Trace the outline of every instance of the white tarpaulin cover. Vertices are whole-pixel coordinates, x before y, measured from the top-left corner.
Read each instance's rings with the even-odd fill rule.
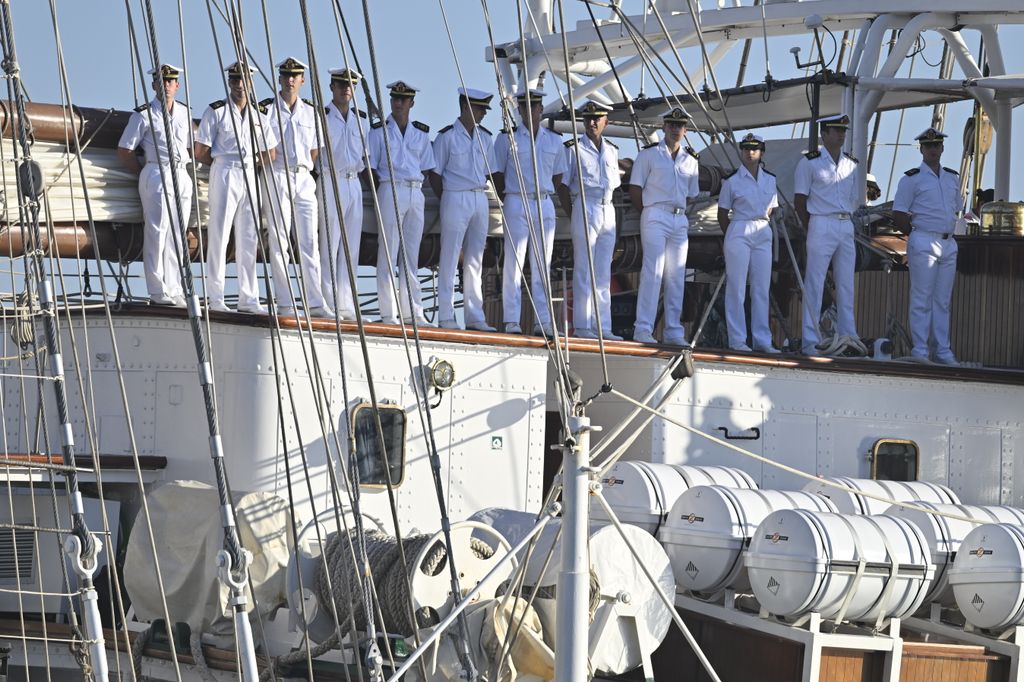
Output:
[[[223,545],[223,533],[217,491],[206,484],[194,481],[173,481],[162,486],[147,496],[168,609],[172,621],[187,623],[194,631],[211,632],[222,620],[230,627],[229,615],[225,610],[228,591],[219,579],[216,558]],[[291,522],[285,500],[270,492],[253,492],[236,496],[235,504],[238,532],[242,545],[254,555],[249,574],[260,612],[266,615],[286,601],[285,574],[291,552],[289,528]],[[124,567],[124,582],[139,620],[150,621],[164,617],[146,520],[140,510],[129,538]],[[254,608],[253,594],[247,590],[249,611]]]

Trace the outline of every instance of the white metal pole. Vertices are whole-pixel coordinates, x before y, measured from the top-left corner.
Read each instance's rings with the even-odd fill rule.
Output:
[[[557,583],[555,682],[588,682],[589,590],[589,565],[587,547],[588,532],[590,419],[582,416],[574,416],[568,421],[573,440],[563,448],[563,506],[562,529],[562,562]]]

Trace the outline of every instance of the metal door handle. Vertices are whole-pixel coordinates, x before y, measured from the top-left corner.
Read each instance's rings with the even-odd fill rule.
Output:
[[[758,440],[761,434],[759,427],[752,427],[747,431],[752,432],[752,435],[731,435],[727,427],[718,427],[715,429],[723,432],[725,439],[730,440]]]

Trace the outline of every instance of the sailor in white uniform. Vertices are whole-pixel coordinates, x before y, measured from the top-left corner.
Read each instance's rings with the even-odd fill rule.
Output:
[[[663,116],[663,141],[647,146],[638,153],[631,172],[629,191],[633,205],[642,211],[640,224],[643,259],[637,301],[637,309],[633,340],[642,343],[657,343],[653,333],[663,279],[665,283],[664,308],[664,343],[689,346],[681,320],[688,245],[688,220],[686,214],[687,204],[698,195],[698,159],[692,148],[682,146],[681,141],[691,120],[689,115],[678,107]]]
[[[741,164],[734,172],[724,178],[719,196],[718,220],[725,234],[724,251],[726,267],[726,312],[729,344],[730,350],[749,351],[744,303],[746,286],[749,277],[751,308],[751,333],[753,349],[761,352],[780,353],[773,345],[769,323],[769,292],[772,258],[772,232],[769,219],[778,202],[775,176],[761,166],[766,141],[750,132],[739,143],[741,154]]]
[[[963,209],[963,198],[960,193],[960,180],[957,171],[942,167],[940,162],[946,134],[929,127],[917,137],[923,159],[920,166],[907,171],[900,180],[893,203],[894,221],[904,233],[909,232],[907,251],[910,274],[910,328],[913,345],[911,360],[928,363],[932,358],[938,363],[955,366],[959,364],[950,346],[950,306],[955,277],[958,246],[953,234],[958,212]]]
[[[802,352],[807,355],[819,355],[819,322],[824,285],[829,265],[832,264],[836,295],[837,318],[837,338],[847,337],[859,343],[854,317],[854,279],[855,257],[854,231],[851,215],[860,206],[862,197],[857,177],[857,160],[842,150],[849,124],[849,117],[844,114],[819,119],[822,147],[806,154],[797,165],[794,182],[794,208],[807,229],[806,249],[807,255],[803,305]]]
[[[148,292],[152,303],[185,307],[180,270],[183,249],[188,247],[182,243],[182,230],[179,215],[187,227],[191,215],[193,184],[186,167],[190,157],[192,116],[186,105],[174,99],[179,87],[179,77],[183,71],[180,67],[164,64],[150,71],[155,98],[135,109],[118,143],[118,155],[121,162],[129,171],[138,174],[138,187],[143,208],[144,224],[143,263]],[[145,166],[139,163],[135,150],[141,146],[144,152]],[[178,192],[175,194],[171,167],[174,166]],[[165,114],[170,128],[170,142],[166,135]]]
[[[430,326],[423,314],[421,287],[417,275],[420,245],[424,227],[424,203],[423,184],[426,174],[436,167],[427,124],[409,120],[417,88],[402,80],[389,83],[391,112],[387,119],[373,124],[369,136],[371,166],[379,183],[377,190],[381,210],[382,232],[378,245],[377,264],[377,284],[381,322],[397,325],[399,315],[409,324],[414,317],[418,326]],[[399,302],[394,301],[394,288],[399,290]],[[385,142],[385,124],[388,138]]]
[[[573,244],[573,311],[574,335],[581,338],[598,338],[598,320],[604,338],[608,340],[622,340],[612,332],[610,291],[611,265],[616,236],[615,210],[612,201],[613,192],[621,183],[617,147],[602,135],[607,124],[609,108],[592,101],[585,104],[578,112],[583,121],[585,135],[565,143],[568,150],[568,165],[564,187],[571,200],[571,233]],[[590,269],[591,259],[594,267],[593,278]]]
[[[440,130],[433,143],[436,167],[430,176],[430,183],[440,200],[441,250],[438,277],[439,326],[453,330],[461,328],[454,315],[454,291],[460,252],[463,260],[463,300],[466,329],[481,331],[496,331],[486,321],[483,308],[482,289],[482,263],[489,222],[489,205],[487,195],[488,176],[494,171],[493,136],[480,122],[489,110],[493,95],[478,89],[459,87],[458,92],[460,114],[454,123]]]
[[[233,227],[235,259],[238,281],[238,312],[264,314],[267,310],[260,304],[256,262],[258,239],[257,214],[259,203],[256,180],[256,165],[269,166],[277,140],[266,113],[268,108],[250,101],[248,93],[254,68],[236,63],[226,68],[230,97],[211,103],[204,113],[196,135],[195,159],[210,166],[208,200],[206,294],[210,310],[230,311],[224,300],[226,250]]]
[[[277,97],[264,100],[260,103],[269,108],[270,125],[279,141],[275,154],[272,177],[268,177],[265,205],[266,220],[271,246],[273,280],[278,315],[295,315],[295,303],[287,267],[290,262],[289,245],[293,216],[301,270],[300,292],[304,291],[306,312],[313,317],[334,318],[334,314],[324,300],[321,287],[321,269],[318,240],[316,186],[311,174],[319,152],[314,109],[311,103],[299,97],[307,66],[297,59],[289,57],[278,64],[280,90]]]
[[[347,242],[353,271],[358,268],[363,219],[363,193],[359,175],[365,168],[366,139],[370,130],[366,113],[355,108],[352,103],[354,89],[361,79],[362,75],[351,69],[340,68],[331,70],[330,89],[332,100],[325,108],[326,132],[335,176],[332,182],[326,153],[318,158],[320,168],[319,185],[322,189],[322,214],[320,243],[322,287],[324,298],[342,320],[354,320],[358,292],[353,292],[350,283],[350,268],[342,241],[343,230]]]
[[[521,333],[522,268],[527,266],[526,258],[528,247],[530,256],[531,293],[536,310],[536,321],[532,332],[537,335],[552,336],[554,332],[546,292],[554,239],[555,211],[552,195],[560,185],[567,168],[565,149],[558,134],[541,126],[544,91],[534,88],[517,93],[518,109],[523,124],[501,134],[495,142],[495,184],[504,201],[505,233],[502,289],[504,329],[505,333]]]

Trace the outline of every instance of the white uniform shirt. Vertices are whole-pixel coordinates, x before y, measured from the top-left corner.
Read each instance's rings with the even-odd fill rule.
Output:
[[[892,207],[893,210],[911,214],[913,229],[935,233],[953,233],[957,214],[962,208],[959,175],[944,168],[940,168],[940,174],[936,175],[928,165],[922,162],[919,172],[904,176],[900,179]]]
[[[173,106],[170,117],[171,141],[172,157],[168,158],[168,147],[164,119],[164,110],[160,99],[155,98],[147,104],[148,109],[133,112],[118,144],[120,148],[133,150],[142,145],[147,163],[187,163],[190,157],[190,134],[192,122],[191,113],[184,103],[176,101]],[[157,155],[159,150],[159,162]]]
[[[344,174],[361,172],[365,167],[363,137],[369,133],[369,123],[365,115],[354,108],[350,108],[347,116],[343,117],[337,106],[332,103],[326,106],[326,122],[327,134],[331,147],[335,172]],[[326,156],[319,159],[325,169],[327,162]]]
[[[481,126],[477,125],[472,138],[461,121],[456,120],[454,124],[441,130],[433,141],[433,150],[436,162],[435,172],[442,177],[444,190],[458,191],[486,189],[488,173],[498,171],[495,164],[492,134]]]
[[[582,135],[576,144],[569,146],[567,162],[567,174],[564,180],[575,202],[579,195],[579,182],[577,178],[577,155],[582,169],[583,184],[587,198],[604,203],[610,202],[613,190],[621,185],[618,163],[618,148],[607,140],[602,140],[601,149],[597,148],[588,136]]]
[[[216,108],[211,105],[203,114],[196,136],[196,142],[210,147],[212,158],[217,159],[222,157],[230,161],[253,161],[253,148],[263,151],[276,147],[278,142],[276,134],[270,123],[267,114],[260,113],[250,102],[242,111],[229,99],[222,105]],[[251,130],[250,115],[253,111],[257,113],[254,126],[255,130]],[[241,146],[236,138],[236,130],[241,139]]]
[[[642,149],[638,154],[631,173],[630,183],[643,189],[642,198],[644,207],[661,204],[685,209],[687,199],[699,195],[698,172],[698,160],[681,145],[674,160],[663,140],[658,145]]]
[[[524,189],[528,196],[537,192],[537,183],[535,183],[533,158],[535,148],[537,152],[537,168],[540,192],[547,194],[554,192],[553,175],[564,175],[567,169],[565,149],[560,136],[546,128],[541,127],[535,139],[526,126],[519,126],[513,133],[523,176],[523,182],[521,187],[514,157],[511,152],[510,136],[507,132],[500,135],[494,145],[495,171],[505,173],[505,194],[520,194]]]
[[[834,162],[828,151],[820,147],[820,155],[813,159],[805,157],[800,160],[795,171],[794,186],[794,193],[807,195],[807,210],[810,215],[828,215],[838,213],[851,213],[863,203],[863,193],[858,191],[857,172],[857,162],[844,152],[840,155],[838,163]]]
[[[388,133],[388,143],[390,147],[394,177],[397,181],[422,182],[424,172],[434,169],[436,165],[434,154],[427,132],[418,128],[416,122],[410,121],[403,135],[398,125],[389,114],[386,122]],[[371,167],[376,170],[382,183],[391,179],[384,140],[384,126],[379,126],[371,129],[368,140],[370,152]]]
[[[767,220],[769,211],[778,206],[778,200],[775,176],[761,168],[756,179],[742,164],[738,170],[723,181],[719,196],[719,208],[732,210],[731,221],[748,221]]]
[[[313,170],[312,150],[319,149],[316,133],[315,113],[313,107],[301,99],[297,99],[293,109],[289,109],[280,97],[276,97],[268,104],[269,108],[268,116],[270,125],[279,141],[273,166],[274,170],[280,171],[302,167],[308,170]]]

